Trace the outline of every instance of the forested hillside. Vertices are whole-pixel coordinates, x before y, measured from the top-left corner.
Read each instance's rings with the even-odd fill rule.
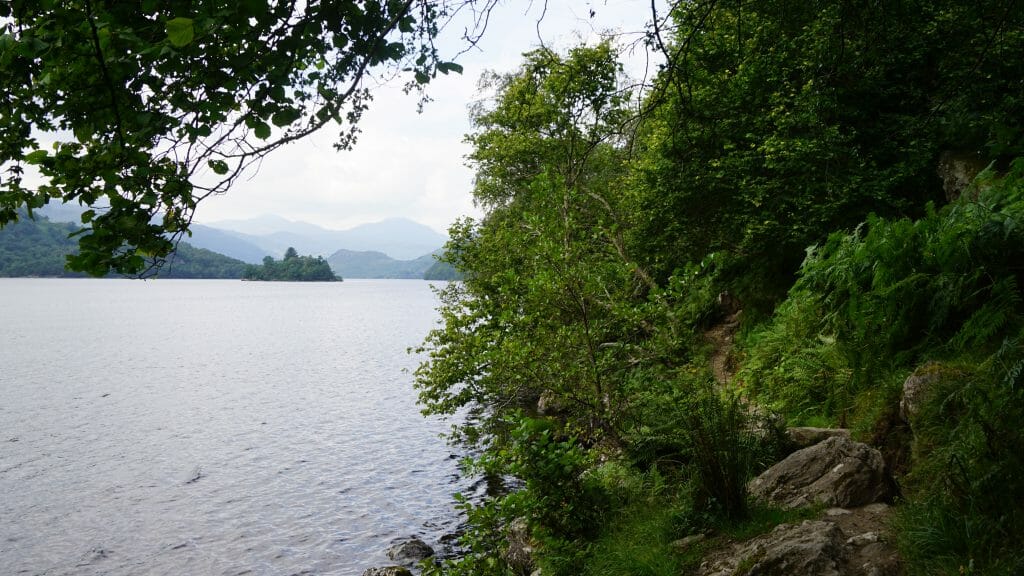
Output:
[[[401,279],[424,279],[424,274],[435,262],[434,254],[426,254],[412,260],[397,260],[382,252],[376,251],[356,251],[344,249],[340,249],[331,254],[326,260],[337,274],[346,278],[378,278]]]
[[[457,281],[462,280],[462,276],[449,262],[443,261],[436,261],[423,273],[423,279],[427,280],[442,281]]]
[[[81,228],[71,223],[56,223],[37,215],[35,219],[23,218],[19,222],[0,228],[0,277],[23,277],[28,276],[51,277],[82,277],[86,274],[66,271],[67,256],[76,252],[78,245],[73,234]],[[179,242],[173,255],[166,260],[159,272],[160,278],[216,278],[239,279],[245,268],[245,263],[208,250],[196,248],[184,242]]]
[[[0,231],[0,276],[12,277],[27,276],[62,276],[69,273],[65,270],[66,256],[76,248],[76,243],[68,238],[77,229],[76,225],[64,223],[52,223],[40,217],[37,221],[25,218],[15,225],[8,225]]]
[[[466,505],[471,523],[464,557],[427,570],[447,574],[664,574],[699,573],[702,554],[816,511],[780,512],[750,500],[746,482],[789,450],[780,430],[789,423],[847,427],[856,439],[881,448],[898,493],[894,536],[908,574],[1016,574],[1024,570],[1024,455],[1022,372],[1024,368],[1024,159],[1024,7],[1013,1],[901,3],[793,2],[678,2],[670,20],[649,39],[668,59],[649,89],[637,95],[609,43],[527,53],[518,71],[485,79],[493,97],[474,108],[470,160],[476,170],[475,198],[487,215],[454,225],[445,258],[466,278],[443,289],[442,325],[424,343],[429,357],[417,373],[422,404],[430,414],[471,414],[451,436],[479,452],[471,468],[491,478],[512,478],[505,491]],[[899,417],[902,382],[924,366],[935,383],[916,418]],[[708,540],[683,552],[669,543],[696,533]],[[516,541],[530,543],[531,559],[516,554]]]

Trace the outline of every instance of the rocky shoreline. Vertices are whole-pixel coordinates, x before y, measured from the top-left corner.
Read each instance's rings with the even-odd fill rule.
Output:
[[[435,555],[435,551],[423,541],[413,537],[390,546],[386,551],[387,557],[397,564],[383,567],[372,567],[365,570],[361,576],[413,576],[409,568],[414,566],[422,561]]]
[[[809,510],[812,517],[775,526],[771,531],[743,541],[727,542],[705,533],[691,534],[672,543],[677,552],[696,551],[702,556],[697,576],[898,576],[904,572],[890,529],[895,501],[899,493],[892,464],[893,456],[865,443],[854,441],[848,428],[791,427],[786,429],[786,435],[794,451],[749,482],[746,489],[752,503],[780,510]],[[388,548],[386,553],[395,565],[367,568],[361,576],[413,576],[412,570],[422,561],[435,556],[434,550],[418,538],[408,538]],[[926,363],[905,380],[898,412],[899,428],[909,431],[921,404],[941,367]],[[540,576],[532,557],[534,547],[524,527],[509,526],[506,533],[507,549],[501,555],[519,574]],[[909,444],[910,433],[900,435],[900,444]]]
[[[709,554],[700,566],[699,576],[732,576],[742,574],[773,576],[811,575],[830,576],[896,576],[901,573],[900,560],[888,534],[893,487],[880,452],[865,444],[851,440],[847,430],[824,430],[790,429],[790,437],[810,436],[818,441],[795,452],[748,483],[748,492],[754,501],[782,509],[823,507],[819,518],[798,523],[781,524],[768,533],[744,542],[738,542]]]

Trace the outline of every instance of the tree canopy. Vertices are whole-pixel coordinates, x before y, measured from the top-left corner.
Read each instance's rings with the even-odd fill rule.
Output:
[[[69,259],[70,268],[100,275],[110,270],[137,276],[168,253],[187,230],[198,201],[225,191],[249,167],[274,150],[330,125],[338,126],[337,148],[345,149],[355,141],[359,119],[373,97],[365,82],[370,74],[405,77],[408,90],[422,89],[435,75],[462,71],[457,64],[442,60],[433,41],[446,18],[465,3],[486,9],[494,2],[435,2],[428,0],[310,0],[305,2],[250,0],[223,2],[218,0],[117,2],[100,0],[17,0],[0,5],[0,225],[18,219],[18,208],[36,209],[51,201],[75,202],[92,207],[82,217],[86,230],[79,238],[80,251]]]
[[[495,478],[515,477],[514,489],[470,506],[465,555],[430,574],[572,574],[691,573],[673,559],[672,540],[743,521],[749,512],[745,482],[783,446],[773,432],[779,421],[759,418],[774,409],[798,424],[848,426],[884,449],[907,441],[893,422],[903,381],[925,360],[944,360],[952,377],[937,400],[904,494],[918,509],[900,530],[919,555],[910,573],[953,573],[977,561],[981,573],[1019,573],[1022,512],[1005,506],[1024,494],[1019,456],[1024,445],[1015,417],[1024,411],[1024,299],[1019,226],[1024,192],[1024,13],[1018,0],[891,2],[700,0],[674,3],[670,17],[657,22],[648,40],[667,60],[643,94],[623,77],[611,43],[593,43],[563,52],[542,48],[526,54],[515,72],[487,78],[493,96],[473,110],[469,160],[476,171],[474,194],[485,214],[454,225],[444,258],[465,276],[441,290],[443,324],[429,335],[422,351],[430,355],[416,374],[421,402],[428,413],[460,415],[451,436],[475,447],[477,469]],[[525,522],[537,560],[536,566],[511,566],[503,527]],[[950,157],[967,159],[961,186],[947,186]],[[658,570],[643,562],[648,558],[666,559]]]
[[[275,281],[297,281],[306,282],[341,281],[340,277],[336,276],[328,262],[321,257],[305,256],[300,256],[293,247],[289,247],[282,260],[278,261],[269,256],[265,257],[262,265],[247,265],[242,274],[242,280]]]
[[[984,165],[995,159],[1005,168],[1009,159],[1024,152],[1024,132],[1018,120],[1024,113],[1021,83],[1021,5],[1013,1],[854,4],[824,0],[801,3],[784,1],[683,3],[674,13],[675,27],[665,32],[668,63],[648,101],[651,118],[637,144],[651,151],[637,163],[641,208],[651,216],[636,231],[654,275],[665,279],[679,266],[717,252],[717,264],[748,283],[745,296],[775,299],[783,295],[809,244],[822,241],[829,230],[857,225],[867,215],[921,215],[926,202],[945,200],[936,169],[942,151],[960,152]]]

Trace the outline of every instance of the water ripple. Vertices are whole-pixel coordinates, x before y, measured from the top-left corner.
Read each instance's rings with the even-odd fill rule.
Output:
[[[418,361],[404,353],[435,325],[434,299],[426,283],[411,281],[352,281],[328,286],[207,281],[0,280],[0,293],[8,305],[0,343],[0,512],[0,555],[10,573],[47,575],[150,574],[359,575],[365,567],[388,563],[383,549],[394,539],[414,535],[442,548],[458,522],[450,494],[466,489],[449,449],[437,439],[448,424],[420,417],[408,372]]]

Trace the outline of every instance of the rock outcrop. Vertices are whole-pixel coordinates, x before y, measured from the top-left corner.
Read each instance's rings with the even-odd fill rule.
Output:
[[[389,566],[387,567],[382,567],[368,568],[363,572],[362,576],[414,576],[407,568],[400,566]]]
[[[536,567],[533,555],[534,548],[527,523],[524,519],[517,519],[508,525],[506,532],[507,547],[503,554],[503,558],[516,574],[531,574]]]
[[[792,427],[786,429],[786,433],[789,440],[798,448],[804,448],[812,446],[831,437],[836,436],[850,437],[850,433],[849,429],[833,428],[801,427]]]
[[[564,401],[559,398],[557,394],[550,390],[545,390],[540,396],[537,401],[537,414],[541,416],[558,417],[564,416],[568,414],[568,408]]]
[[[805,521],[800,524],[786,524],[778,526],[770,533],[754,539],[733,550],[730,556],[703,567],[702,574],[709,576],[732,576],[740,574],[756,574],[766,576],[840,576],[839,566],[843,541],[842,533],[834,524],[823,521]]]
[[[955,377],[956,372],[937,362],[928,362],[918,367],[904,382],[900,404],[900,417],[912,426],[919,415],[924,404],[938,383],[946,378]]]
[[[705,541],[706,539],[706,535],[702,533],[693,534],[677,540],[671,543],[672,548],[679,552],[684,552],[695,545]]]
[[[940,155],[937,172],[943,183],[943,187],[947,200],[951,202],[957,199],[967,191],[974,180],[986,167],[987,163],[975,151],[957,151],[947,150]]]
[[[423,560],[433,556],[435,552],[431,547],[421,540],[413,538],[389,547],[386,552],[390,559],[400,564],[409,566],[414,565]]]
[[[879,451],[864,444],[855,442],[844,436],[832,436],[819,443],[795,452],[763,473],[748,484],[748,490],[752,497],[765,503],[789,509],[816,504],[830,506],[851,507],[860,506],[890,499],[892,492],[892,485],[886,473],[883,457]]]
[[[801,523],[780,525],[771,532],[746,542],[736,544],[707,559],[702,565],[699,574],[705,576],[893,576],[900,574],[900,563],[895,549],[886,539],[883,532],[889,513],[889,507],[883,504],[876,504],[853,510],[834,509],[821,520],[808,520]]]

